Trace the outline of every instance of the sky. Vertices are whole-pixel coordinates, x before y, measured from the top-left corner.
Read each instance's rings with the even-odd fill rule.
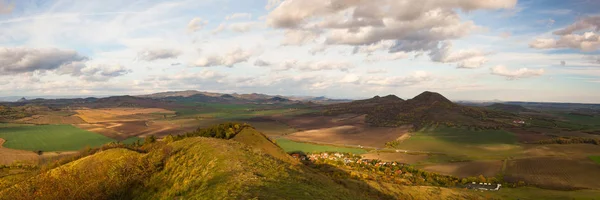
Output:
[[[63,0],[53,1],[31,0],[0,0],[0,96],[68,96],[133,95],[168,91],[191,90],[231,93],[262,93],[275,95],[320,96],[357,99],[381,95],[394,94],[402,98],[410,98],[424,91],[437,91],[452,100],[489,100],[600,103],[600,0],[288,0],[193,0],[171,1],[139,0],[124,1],[118,0]]]

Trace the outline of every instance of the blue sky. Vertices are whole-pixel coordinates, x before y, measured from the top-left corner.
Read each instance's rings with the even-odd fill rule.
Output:
[[[96,1],[62,0],[58,1],[0,0],[0,96],[122,95],[193,89],[203,91],[322,96],[341,98],[362,98],[378,95],[395,94],[406,99],[426,90],[439,92],[454,100],[504,100],[600,103],[600,10],[600,1],[590,0],[561,1],[557,0],[428,0],[424,1],[392,0],[369,1],[345,0],[324,1],[316,0],[251,0],[125,1],[110,0]]]

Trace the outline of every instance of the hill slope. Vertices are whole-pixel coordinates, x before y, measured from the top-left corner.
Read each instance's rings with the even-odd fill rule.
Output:
[[[411,99],[399,103],[387,104],[379,104],[374,107],[373,111],[368,114],[365,120],[371,125],[376,126],[389,126],[412,125],[416,128],[431,124],[442,124],[450,126],[469,126],[481,128],[497,128],[503,124],[504,119],[510,119],[512,115],[491,110],[482,109],[473,107],[463,106],[454,103],[438,93],[430,92],[426,91]]]
[[[239,132],[232,140],[198,137],[192,137],[173,142],[158,142],[143,146],[143,151],[135,151],[119,148],[105,150],[36,175],[5,189],[0,186],[0,199],[119,199],[296,199],[404,199],[408,198],[427,199],[453,198],[457,199],[481,197],[476,195],[446,188],[398,186],[370,181],[364,182],[352,179],[334,179],[294,161],[288,160],[289,156],[250,126]],[[339,173],[348,173],[339,168]]]
[[[363,100],[358,100],[350,102],[344,103],[334,104],[326,106],[325,114],[330,115],[343,114],[347,113],[358,114],[368,114],[380,108],[397,106],[403,102],[404,100],[394,95],[389,95],[382,97],[376,96],[372,98]]]

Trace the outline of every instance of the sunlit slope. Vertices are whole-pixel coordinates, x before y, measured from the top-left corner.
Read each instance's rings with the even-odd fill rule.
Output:
[[[268,154],[280,160],[292,163],[299,163],[293,159],[282,149],[271,141],[263,134],[252,128],[246,128],[236,135],[232,140],[245,144],[251,147],[255,150],[263,153]]]

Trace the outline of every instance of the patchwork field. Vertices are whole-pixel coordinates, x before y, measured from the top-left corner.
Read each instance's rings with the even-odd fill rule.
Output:
[[[530,158],[510,160],[508,161],[505,173],[505,180],[512,181],[518,181],[522,180],[526,183],[535,185],[543,188],[554,189],[600,189],[600,165],[589,159],[585,158],[579,158],[575,159],[551,157],[540,157],[536,158]]]
[[[4,138],[5,142],[3,146],[7,148],[34,151],[40,150],[45,151],[70,151],[79,150],[87,146],[93,147],[105,144],[114,140],[99,134],[80,129],[70,125],[38,125],[34,126],[20,126],[0,128],[0,138]]]
[[[378,127],[370,127],[366,125],[345,125],[330,128],[326,128],[302,131],[287,135],[286,138],[297,141],[311,142],[328,144],[345,145],[360,145],[370,147],[383,148],[387,142],[395,140],[405,134],[410,130],[409,126],[396,128]]]
[[[174,115],[176,111],[172,111],[160,108],[107,108],[103,109],[96,109],[76,110],[77,114],[76,116],[79,117],[88,123],[110,122],[119,121],[136,121],[152,119],[157,119],[164,118],[165,115]]]
[[[519,155],[523,148],[517,142],[517,138],[514,133],[502,130],[471,130],[459,128],[438,127],[438,128],[430,127],[410,134],[410,137],[397,145],[398,149],[436,153],[442,153],[452,155],[462,155],[469,159],[478,159],[491,160],[496,159],[500,160],[510,156]]]
[[[79,124],[84,123],[86,122],[79,117],[77,116],[70,116],[50,115],[34,115],[34,116],[23,118],[15,121],[20,123],[41,124]]]
[[[551,156],[556,157],[581,158],[598,155],[598,152],[600,152],[600,145],[584,144],[547,144],[545,145],[523,145],[525,149],[524,150],[521,157],[547,157]]]
[[[329,128],[333,127],[349,125],[355,126],[360,125],[365,125],[364,120],[366,115],[347,114],[335,116],[325,116],[317,114],[301,114],[303,115],[287,116],[281,116],[273,117],[274,119],[298,130],[309,130]]]
[[[469,162],[463,162],[449,163],[433,165],[429,165],[421,167],[423,169],[427,171],[437,172],[437,173],[456,176],[459,177],[472,177],[482,175],[486,177],[492,177],[500,173],[503,165],[503,161],[471,161]]]
[[[367,152],[367,150],[358,148],[354,148],[340,147],[325,145],[313,144],[309,143],[297,142],[290,140],[281,138],[275,141],[277,145],[278,145],[287,152],[297,152],[299,151],[307,153],[320,152],[345,152],[357,154],[362,154]]]

